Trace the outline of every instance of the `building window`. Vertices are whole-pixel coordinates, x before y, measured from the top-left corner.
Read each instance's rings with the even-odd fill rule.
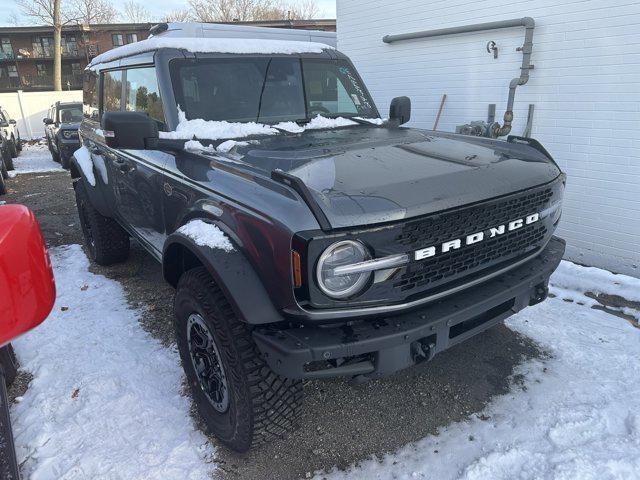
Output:
[[[35,58],[48,58],[53,57],[53,37],[49,37],[35,36],[32,40],[32,45]]]
[[[76,38],[75,36],[69,36],[65,37],[62,37],[61,42],[61,48],[62,56],[77,57],[78,55],[78,48]]]
[[[1,38],[0,41],[0,59],[10,59],[14,58],[14,56],[10,38]]]
[[[124,41],[123,36],[122,34],[112,34],[112,40],[113,46],[120,46],[124,45]]]
[[[9,77],[13,77],[16,78],[18,77],[17,66],[15,65],[8,65],[7,68]]]
[[[37,74],[39,77],[46,76],[48,72],[47,71],[46,65],[41,63],[37,63],[39,64],[36,64],[36,68]]]
[[[74,62],[71,64],[72,74],[74,75],[78,75],[82,74],[82,68],[80,63]]]
[[[137,33],[128,33],[126,36],[127,43],[134,43],[138,41],[138,38]]]

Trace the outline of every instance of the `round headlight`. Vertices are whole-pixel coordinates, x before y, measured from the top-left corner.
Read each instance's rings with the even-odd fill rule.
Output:
[[[347,298],[359,292],[367,284],[372,272],[357,273],[342,275],[336,275],[334,270],[338,267],[354,264],[368,260],[369,256],[365,247],[361,243],[356,241],[347,240],[335,243],[328,247],[320,257],[317,266],[317,279],[319,287],[326,295],[335,298]]]

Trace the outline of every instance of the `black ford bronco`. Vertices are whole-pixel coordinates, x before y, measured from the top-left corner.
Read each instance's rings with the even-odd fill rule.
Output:
[[[160,35],[99,57],[86,69],[81,145],[71,164],[81,224],[91,258],[102,266],[126,260],[132,237],[162,264],[164,277],[175,289],[175,324],[178,347],[195,402],[212,433],[238,452],[285,433],[294,423],[302,401],[302,380],[345,376],[360,381],[383,376],[431,359],[435,354],[472,337],[522,309],[546,299],[548,280],[563,255],[565,242],[553,235],[560,218],[565,176],[544,148],[533,139],[511,137],[503,141],[401,127],[410,119],[410,103],[405,96],[393,100],[387,120],[382,121],[373,101],[350,59],[334,49],[316,44],[273,40],[247,43],[242,40],[187,39]]]

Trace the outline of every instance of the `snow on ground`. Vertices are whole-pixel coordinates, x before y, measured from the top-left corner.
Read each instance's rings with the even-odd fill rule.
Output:
[[[91,63],[93,65],[110,61],[130,55],[153,51],[160,48],[169,48],[182,49],[194,53],[202,53],[209,52],[239,54],[285,54],[308,53],[321,53],[325,50],[329,49],[333,50],[333,47],[320,43],[300,41],[262,39],[227,38],[199,38],[177,37],[153,37],[110,50],[94,58]]]
[[[548,361],[533,360],[521,366],[517,373],[525,375],[524,387],[514,386],[513,391],[494,400],[482,413],[465,421],[442,428],[437,435],[427,437],[377,461],[368,460],[346,472],[334,472],[330,475],[318,474],[317,478],[338,479],[465,479],[469,480],[530,479],[640,479],[640,331],[625,320],[589,307],[592,301],[582,293],[586,291],[614,294],[628,293],[637,299],[640,294],[640,280],[563,262],[552,278],[552,291],[557,297],[525,310],[506,322],[509,327],[532,338],[553,354]],[[634,311],[635,318],[640,318],[640,311]]]
[[[106,478],[113,479],[155,479],[198,480],[208,478],[213,468],[209,462],[214,451],[204,435],[195,428],[189,415],[190,401],[181,395],[183,375],[177,352],[163,347],[142,330],[138,322],[139,313],[128,307],[121,287],[117,282],[88,272],[89,262],[79,245],[51,249],[58,292],[53,312],[42,325],[17,340],[14,345],[22,367],[34,376],[24,397],[11,410],[19,461],[24,463],[25,477],[33,480]]]
[[[13,159],[15,170],[9,172],[9,176],[13,177],[18,174],[57,171],[65,171],[59,163],[54,162],[45,142],[41,142],[33,145],[25,144],[18,157]]]

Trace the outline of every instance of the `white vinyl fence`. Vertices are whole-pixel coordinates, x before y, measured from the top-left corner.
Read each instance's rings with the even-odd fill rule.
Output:
[[[68,102],[75,101],[82,101],[82,90],[64,91],[49,91],[27,92],[19,90],[15,92],[0,93],[0,106],[6,109],[11,118],[17,121],[20,134],[23,140],[34,139],[44,136],[44,127],[43,120],[47,115],[49,109],[52,104],[58,101]]]

